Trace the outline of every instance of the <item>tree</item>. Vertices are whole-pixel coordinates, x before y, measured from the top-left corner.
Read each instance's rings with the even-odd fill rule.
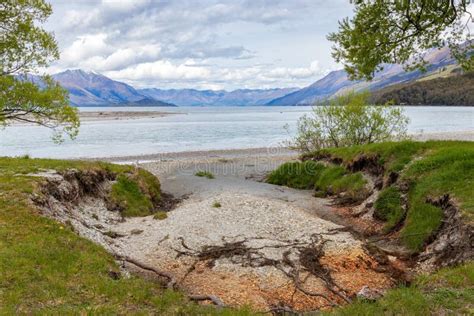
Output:
[[[378,106],[367,105],[371,96],[368,92],[358,93],[351,92],[345,95],[339,96],[329,101],[329,104],[315,106],[311,115],[305,115],[297,122],[297,134],[289,143],[290,147],[301,152],[309,152],[323,148],[330,147],[341,147],[366,144],[405,138],[407,131],[407,127],[409,120],[404,114],[402,108],[393,106],[389,104]]]
[[[365,1],[355,0],[355,16],[351,19],[347,18],[339,22],[339,31],[328,35],[328,39],[334,42],[333,51],[333,57],[339,62],[343,62],[347,72],[352,79],[372,79],[375,72],[383,69],[383,65],[389,63],[404,64],[407,70],[418,69],[424,70],[426,63],[423,58],[423,52],[432,48],[438,48],[448,45],[453,55],[466,71],[474,69],[474,54],[472,54],[474,43],[468,24],[472,21],[472,16],[468,9],[469,0],[409,0],[385,1],[379,0]]]
[[[53,139],[59,142],[64,134],[73,138],[77,135],[79,126],[77,110],[69,105],[67,91],[62,88],[48,76],[44,75],[39,82],[33,83],[28,73],[34,71],[40,67],[46,66],[52,61],[59,58],[59,54],[56,42],[53,35],[41,28],[39,24],[45,22],[52,12],[52,6],[43,0],[3,0],[0,4],[0,104],[0,125],[6,126],[15,121],[33,123],[53,129],[54,133]]]

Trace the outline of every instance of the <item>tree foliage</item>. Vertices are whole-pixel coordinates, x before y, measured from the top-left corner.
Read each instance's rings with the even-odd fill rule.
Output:
[[[309,152],[323,148],[330,147],[342,147],[372,143],[404,138],[406,135],[409,119],[404,115],[402,108],[392,106],[389,104],[378,106],[372,106],[368,104],[370,96],[369,92],[357,93],[352,93],[337,97],[329,101],[329,104],[314,107],[311,115],[305,115],[298,121],[297,128],[297,135],[291,140],[289,145],[294,149],[304,152]]]
[[[77,135],[79,126],[77,111],[69,105],[67,91],[63,89],[48,76],[43,76],[39,86],[29,81],[28,73],[34,71],[39,67],[47,66],[49,62],[59,58],[57,44],[52,34],[41,28],[40,24],[46,21],[52,12],[51,5],[42,0],[5,0],[0,2],[0,125],[5,126],[14,121],[34,123],[54,129],[54,139],[58,141],[62,139],[62,134],[67,134],[72,138]]]
[[[424,69],[426,62],[423,58],[423,52],[432,48],[438,48],[448,45],[452,54],[466,70],[474,69],[474,56],[472,52],[474,44],[468,25],[472,20],[472,16],[468,10],[469,0],[418,0],[384,1],[375,0],[363,1],[355,1],[355,14],[352,19],[346,18],[339,22],[339,31],[328,35],[328,39],[334,42],[333,51],[333,57],[339,62],[343,62],[346,70],[352,79],[372,79],[374,73],[382,69],[384,64],[390,63],[404,64],[407,69]]]

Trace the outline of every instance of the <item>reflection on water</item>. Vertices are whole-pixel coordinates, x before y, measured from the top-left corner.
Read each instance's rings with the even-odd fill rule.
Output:
[[[0,156],[15,156],[28,154],[34,157],[68,158],[89,157],[105,157],[216,149],[249,148],[275,146],[290,137],[284,127],[288,123],[290,134],[295,132],[296,121],[304,114],[310,112],[311,108],[307,107],[196,107],[158,108],[83,108],[82,111],[110,111],[145,110],[182,113],[178,115],[174,115],[158,118],[151,118],[131,120],[84,122],[81,127],[79,135],[75,141],[68,140],[59,146],[51,141],[51,132],[44,128],[33,126],[12,126],[0,131]],[[409,127],[410,133],[474,130],[474,108],[464,107],[405,107],[406,113],[411,119]]]

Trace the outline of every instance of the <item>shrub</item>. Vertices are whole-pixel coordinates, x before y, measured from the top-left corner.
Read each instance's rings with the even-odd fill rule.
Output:
[[[335,98],[325,105],[314,106],[312,116],[305,115],[298,121],[297,128],[297,135],[289,142],[289,146],[294,149],[303,152],[309,152],[323,148],[330,147],[342,147],[380,142],[396,139],[401,139],[406,137],[407,127],[409,120],[403,113],[403,108],[392,106],[388,104],[377,106],[372,106],[368,104],[370,95],[367,91],[363,93],[351,93]]]
[[[380,194],[376,201],[374,205],[375,210],[374,213],[374,217],[380,220],[387,222],[384,228],[385,231],[389,231],[392,229],[402,220],[405,213],[402,206],[401,201],[401,196],[399,191],[394,187],[389,187],[380,192]]]
[[[213,174],[207,171],[200,171],[195,173],[195,176],[208,178],[209,179],[213,179],[215,178]]]
[[[212,206],[215,208],[220,208],[222,206],[220,202],[216,201],[215,201]]]

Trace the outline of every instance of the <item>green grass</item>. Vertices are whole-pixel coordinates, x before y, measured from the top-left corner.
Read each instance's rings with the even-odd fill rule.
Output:
[[[113,208],[119,210],[124,217],[145,216],[153,214],[161,198],[160,193],[160,184],[157,178],[147,171],[145,170],[140,169],[132,171],[133,173],[120,174],[112,186],[108,201]]]
[[[292,188],[303,189],[310,189],[314,188],[315,183],[318,177],[321,173],[325,167],[323,164],[312,161],[307,161],[303,162],[291,162],[285,163],[275,170],[268,176],[267,181],[268,183],[287,186]]]
[[[94,162],[62,161],[57,160],[0,158],[0,314],[110,314],[217,315],[252,315],[248,310],[225,310],[218,312],[215,308],[200,306],[190,302],[179,292],[165,291],[156,283],[136,277],[114,279],[109,272],[120,271],[113,258],[103,248],[88,240],[81,238],[67,226],[41,216],[30,201],[31,192],[35,192],[41,179],[26,174],[44,169],[92,169],[99,168],[119,173],[133,173],[135,169],[129,166],[120,166]]]
[[[217,201],[215,201],[212,206],[215,208],[219,208],[222,207],[221,203]]]
[[[401,196],[400,192],[394,187],[389,187],[381,191],[374,205],[374,216],[378,219],[385,221],[384,231],[387,232],[391,231],[402,220],[404,215],[404,211],[402,207]]]
[[[299,189],[316,189],[316,196],[323,196],[345,192],[355,200],[359,199],[361,195],[365,195],[366,191],[365,187],[366,182],[361,173],[349,174],[344,167],[336,166],[325,166],[324,164],[309,160],[302,162],[289,162],[282,165],[271,173],[267,178],[267,182],[273,184],[286,186]]]
[[[196,172],[195,175],[196,176],[200,177],[204,177],[208,179],[213,179],[215,178],[213,174],[211,172],[205,171],[198,171],[200,172]]]
[[[436,198],[448,193],[457,203],[465,220],[470,222],[474,221],[474,196],[473,192],[474,182],[474,142],[446,141],[439,141],[421,142],[406,141],[402,142],[377,143],[369,145],[327,149],[305,155],[306,158],[317,157],[329,157],[341,159],[344,165],[360,155],[377,155],[379,162],[385,169],[385,174],[396,172],[401,174],[400,180],[409,184],[408,201],[409,206],[404,224],[401,230],[401,236],[405,245],[414,251],[422,249],[425,243],[441,225],[443,215],[442,210],[426,202],[426,198]],[[392,219],[396,221],[397,215]]]
[[[474,263],[470,262],[455,268],[445,268],[431,275],[418,276],[410,287],[402,287],[389,290],[384,297],[374,302],[359,300],[346,306],[324,314],[329,315],[368,315],[436,315],[472,315],[474,311]]]

